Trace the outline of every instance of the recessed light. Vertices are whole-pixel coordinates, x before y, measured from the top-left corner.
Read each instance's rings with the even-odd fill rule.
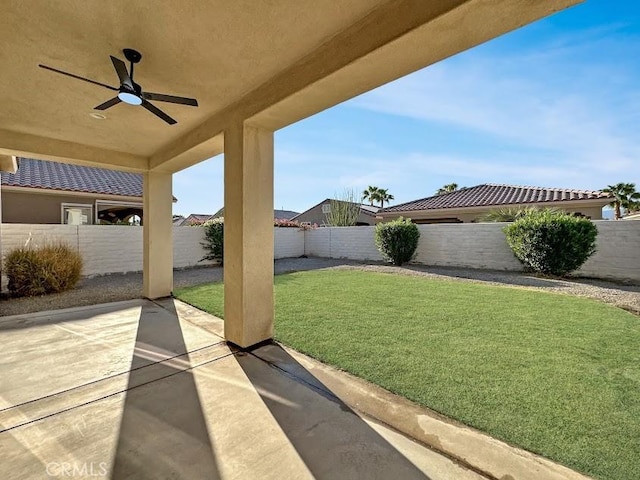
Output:
[[[97,112],[92,112],[88,114],[95,119],[103,120],[107,118],[105,115]]]

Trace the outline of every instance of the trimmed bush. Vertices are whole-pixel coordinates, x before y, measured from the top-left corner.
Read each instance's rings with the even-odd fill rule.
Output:
[[[211,260],[218,261],[222,266],[224,253],[224,217],[220,217],[207,221],[203,225],[205,236],[205,241],[201,245],[209,252],[200,260]]]
[[[8,289],[11,295],[16,297],[29,296],[36,296],[65,291],[73,288],[80,279],[83,263],[81,256],[76,250],[64,243],[55,243],[38,247],[25,246],[13,250],[7,254],[5,261],[5,271],[8,278]]]
[[[526,268],[539,273],[556,276],[564,276],[580,268],[588,258],[596,252],[596,246],[597,228],[590,220],[562,212],[542,210],[529,212],[524,216],[503,229],[508,243],[516,257]]]
[[[375,239],[376,245],[383,256],[395,265],[399,266],[411,260],[413,257],[417,248],[420,233],[417,226],[408,219],[400,218],[390,222],[377,224],[375,231]]]

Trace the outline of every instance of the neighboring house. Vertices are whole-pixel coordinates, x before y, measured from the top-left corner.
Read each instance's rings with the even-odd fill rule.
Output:
[[[186,217],[180,226],[187,226],[198,225],[202,224],[211,219],[215,217],[211,214],[191,214]]]
[[[14,173],[0,172],[1,218],[3,223],[48,224],[109,224],[122,222],[141,221],[143,217],[142,188],[142,175],[133,173],[40,160],[18,158],[18,170]]]
[[[280,210],[276,209],[274,212],[274,220],[290,220],[294,217],[300,213],[298,212],[286,210]],[[224,207],[220,208],[213,216],[213,218],[216,218],[224,216]]]
[[[640,212],[632,212],[622,217],[622,220],[640,220]]]
[[[181,215],[173,215],[173,226],[182,226],[185,220],[185,217]]]
[[[197,225],[204,223],[209,220],[216,218],[223,217],[224,215],[224,208],[220,208],[215,214],[191,214],[183,220],[180,226],[184,226]],[[291,211],[285,210],[274,210],[274,220],[289,220],[293,217],[299,213]]]
[[[464,223],[476,221],[491,210],[506,207],[551,207],[560,209],[595,220],[602,219],[602,208],[611,202],[611,195],[600,191],[594,191],[493,184],[484,184],[466,188],[452,192],[425,198],[385,208],[377,212],[384,222],[400,217],[409,218],[415,223],[423,224],[434,223]]]
[[[315,224],[321,226],[327,226],[327,216],[331,211],[331,202],[345,202],[341,200],[334,200],[327,198],[318,204],[290,219],[303,223]],[[359,204],[360,210],[356,225],[360,226],[373,225],[377,224],[376,214],[379,210],[379,207],[363,204]]]

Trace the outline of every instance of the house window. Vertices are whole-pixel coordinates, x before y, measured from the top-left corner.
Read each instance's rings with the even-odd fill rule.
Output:
[[[92,224],[92,214],[93,206],[85,204],[66,204],[64,202],[61,206],[62,214],[62,224],[81,225]]]
[[[322,207],[322,213],[325,214],[330,214],[331,212],[331,205],[329,204],[323,204]]]

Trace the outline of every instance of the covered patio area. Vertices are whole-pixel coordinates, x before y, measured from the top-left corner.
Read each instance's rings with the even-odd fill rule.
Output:
[[[12,0],[3,3],[0,90],[0,170],[15,171],[17,156],[137,172],[143,174],[144,239],[143,300],[1,320],[2,336],[0,406],[0,477],[16,479],[80,477],[143,478],[443,478],[576,478],[572,472],[527,454],[495,444],[488,451],[466,434],[452,433],[452,444],[467,445],[463,458],[477,458],[467,465],[431,449],[448,442],[424,412],[413,411],[411,421],[393,401],[377,405],[375,419],[395,411],[421,440],[417,442],[352,408],[363,398],[388,398],[378,390],[361,397],[359,384],[329,373],[322,382],[313,374],[326,371],[273,344],[273,212],[274,132],[334,105],[579,2],[575,0],[378,0],[256,1],[106,2],[26,2]],[[225,323],[170,300],[173,287],[172,213],[172,174],[224,153],[225,215]],[[128,48],[143,54],[133,77],[133,64],[117,68]],[[198,100],[179,105],[152,91]],[[489,463],[498,466],[497,473],[486,474]]]
[[[0,468],[2,478],[23,479],[45,478],[192,479],[298,478],[445,479],[518,478],[578,479],[584,477],[548,461],[506,445],[463,426],[451,424],[388,393],[275,344],[264,345],[247,354],[224,343],[222,321],[178,301],[167,299],[158,301],[138,300],[6,318],[0,322],[0,334],[3,340],[2,391],[0,398],[0,450],[4,453]]]
[[[574,4],[580,0],[547,0],[534,2],[519,0],[366,0],[297,2],[287,0],[265,3],[184,1],[178,6],[118,0],[111,2],[39,3],[7,2],[0,20],[4,38],[0,52],[5,61],[0,82],[0,169],[15,170],[14,155],[143,173],[144,226],[144,296],[151,299],[167,297],[173,291],[172,214],[172,174],[224,152],[225,256],[225,339],[244,349],[273,337],[273,252],[274,132],[282,128],[353,97]]]

